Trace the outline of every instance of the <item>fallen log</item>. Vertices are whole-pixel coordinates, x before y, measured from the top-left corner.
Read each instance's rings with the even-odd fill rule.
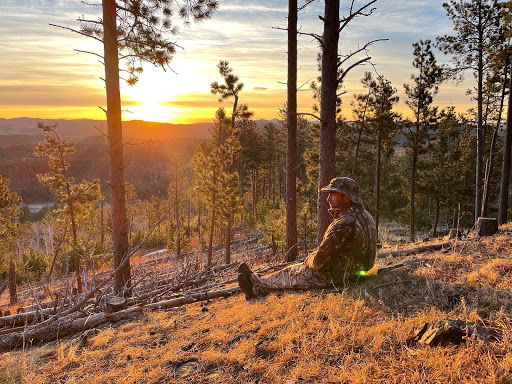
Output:
[[[202,292],[188,295],[184,297],[162,301],[142,306],[134,306],[121,311],[115,312],[110,314],[103,312],[93,314],[87,317],[78,318],[73,318],[72,315],[63,317],[46,326],[36,326],[21,332],[17,332],[0,336],[0,352],[3,352],[22,347],[34,346],[44,342],[54,341],[60,338],[91,329],[108,322],[113,323],[123,320],[133,319],[142,314],[144,310],[156,310],[167,309],[206,300],[223,297],[227,297],[240,291],[239,286],[222,290],[207,292]]]
[[[44,342],[53,341],[66,336],[96,327],[101,324],[109,322],[114,323],[121,320],[132,319],[142,314],[142,307],[133,307],[128,309],[110,314],[102,312],[93,314],[89,316],[76,319],[71,316],[63,318],[47,326],[41,328],[37,327],[22,332],[18,332],[6,335],[0,337],[0,351],[7,351],[21,347],[24,348],[39,344]]]
[[[192,294],[182,297],[158,302],[145,305],[144,309],[154,310],[171,308],[193,303],[195,302],[204,301],[216,298],[227,297],[233,294],[241,291],[239,287],[234,287],[215,291],[207,292],[203,292]]]
[[[376,257],[382,258],[390,256],[395,257],[405,256],[420,253],[437,250],[448,248],[453,245],[453,242],[449,241],[448,242],[426,245],[418,247],[407,249],[402,249],[393,251],[383,252],[379,252]]]
[[[48,317],[56,313],[59,309],[62,310],[62,308],[57,308],[57,310],[54,308],[48,308],[46,309],[33,311],[16,314],[5,316],[0,317],[0,328],[3,327],[9,326],[9,327],[27,324],[31,324],[37,321]]]

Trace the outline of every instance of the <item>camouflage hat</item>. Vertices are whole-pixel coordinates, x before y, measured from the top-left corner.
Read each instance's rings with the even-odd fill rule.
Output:
[[[321,189],[321,191],[335,191],[343,194],[347,196],[351,199],[353,203],[358,204],[362,204],[361,200],[358,196],[358,186],[356,182],[352,179],[347,177],[337,177],[332,179],[329,184]]]

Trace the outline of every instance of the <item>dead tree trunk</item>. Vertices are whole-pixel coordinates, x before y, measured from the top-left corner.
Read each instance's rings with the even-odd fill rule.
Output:
[[[501,123],[505,98],[506,94],[506,86],[508,79],[508,59],[504,69],[504,77],[502,87],[502,92],[500,100],[500,104],[498,112],[498,116],[495,129],[493,133],[486,170],[485,177],[484,191],[483,196],[482,203],[481,216],[486,217],[487,215],[489,199],[493,168],[494,168],[495,147],[497,138]]]
[[[107,117],[110,163],[110,169],[112,233],[114,256],[114,269],[116,269],[114,288],[117,294],[122,294],[125,289],[131,290],[131,275],[128,251],[128,224],[126,210],[126,198],[124,176],[124,168],[120,89],[119,80],[119,67],[117,33],[116,6],[116,0],[102,0],[103,16],[103,32],[106,94],[107,98]]]

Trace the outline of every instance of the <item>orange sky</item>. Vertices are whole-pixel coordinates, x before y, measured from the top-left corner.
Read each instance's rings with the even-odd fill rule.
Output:
[[[275,118],[286,99],[286,33],[272,28],[286,25],[286,4],[277,0],[245,1],[237,0],[221,4],[220,9],[210,21],[181,28],[176,40],[186,49],[177,52],[172,65],[173,71],[164,72],[147,64],[137,86],[122,86],[122,94],[125,120],[139,119],[153,121],[184,123],[200,121],[211,121],[219,104],[216,96],[208,92],[211,81],[220,80],[216,66],[219,60],[228,60],[236,73],[246,85],[240,99],[255,112],[255,118]],[[103,69],[96,56],[75,53],[75,49],[101,52],[101,46],[88,39],[64,30],[50,27],[49,22],[77,28],[76,17],[92,10],[77,0],[27,0],[23,1],[3,0],[0,22],[0,117],[79,118],[104,119],[104,114],[97,106],[104,106],[105,100],[102,76]],[[403,83],[408,82],[412,70],[412,43],[420,39],[434,39],[436,35],[450,32],[451,26],[444,14],[439,0],[427,1],[411,0],[407,2],[377,2],[378,10],[369,23],[365,21],[354,24],[341,39],[340,52],[346,52],[369,40],[386,37],[391,40],[374,45],[370,52],[377,72],[389,78],[403,97]],[[300,38],[299,43],[299,84],[307,83],[299,94],[299,110],[310,113],[313,103],[308,83],[317,77],[316,57],[318,50],[317,44],[309,38]],[[461,112],[470,105],[465,90],[471,85],[472,79],[469,73],[466,82],[460,85],[450,83],[442,86],[436,102],[440,107],[453,105]],[[363,72],[374,68],[366,67],[351,73],[346,84],[344,115],[351,119],[350,102],[354,94],[362,91],[359,80]],[[320,3],[315,3],[300,15],[301,30],[321,33],[318,15],[322,13]],[[397,107],[397,111],[408,114],[403,100]],[[440,56],[440,61],[448,62],[449,58]],[[221,105],[230,109],[229,101]]]

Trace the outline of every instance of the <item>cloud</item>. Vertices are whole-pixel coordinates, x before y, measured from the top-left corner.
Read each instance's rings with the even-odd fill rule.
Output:
[[[185,26],[178,20],[179,33],[171,38],[186,49],[176,52],[171,66],[179,75],[144,65],[145,71],[136,87],[122,87],[124,103],[142,103],[149,102],[183,108],[181,119],[209,116],[218,107],[217,98],[209,93],[209,83],[220,79],[216,66],[221,59],[229,61],[235,73],[245,85],[241,98],[261,117],[272,117],[284,103],[287,59],[286,31],[276,30],[271,27],[287,27],[287,4],[281,0],[232,0],[228,3],[221,2],[219,9],[210,20]],[[78,26],[76,19],[81,13],[94,18],[100,16],[101,7],[89,7],[77,0],[2,0],[2,12],[0,16],[0,113],[24,105],[24,110],[41,111],[48,114],[41,105],[54,110],[57,118],[67,111],[86,111],[88,106],[95,110],[104,101],[103,67],[95,56],[75,53],[74,48],[102,53],[102,46],[94,41],[65,30],[48,26],[49,22],[74,28]],[[340,52],[350,51],[372,39],[387,38],[391,40],[372,45],[370,54],[378,72],[389,78],[402,95],[402,84],[408,81],[412,70],[412,42],[451,32],[451,22],[445,15],[442,5],[443,0],[430,0],[386,1],[382,0],[376,3],[374,16],[358,18],[343,32],[340,41]],[[299,85],[318,77],[317,63],[318,43],[309,36],[299,36]],[[302,32],[322,33],[322,25],[318,18],[323,12],[323,2],[312,3],[299,14],[299,25]],[[467,86],[442,88],[439,99],[444,102],[465,103],[464,91]],[[374,69],[368,66],[357,69],[349,75],[345,85],[350,94],[362,91],[359,80],[364,71]],[[313,103],[310,91],[299,92],[299,107],[309,110]],[[346,15],[348,3],[342,2],[342,14]],[[441,55],[440,60],[449,60]]]

